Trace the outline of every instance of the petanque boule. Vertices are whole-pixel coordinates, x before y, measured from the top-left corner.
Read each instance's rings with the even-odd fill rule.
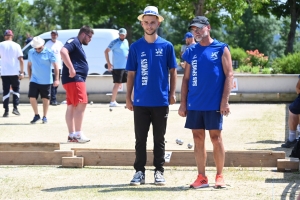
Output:
[[[92,102],[91,100],[90,105],[93,105],[93,101]]]
[[[112,111],[114,109],[110,108],[109,107],[109,111]]]
[[[179,139],[177,142],[177,144],[182,145],[184,143],[183,140]]]
[[[190,150],[193,146],[194,145],[189,143],[187,146]]]

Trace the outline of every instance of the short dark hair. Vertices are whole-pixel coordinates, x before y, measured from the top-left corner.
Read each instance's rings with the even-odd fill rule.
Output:
[[[78,36],[83,33],[87,33],[87,34],[91,33],[94,34],[94,33],[93,29],[88,26],[85,25],[81,27],[79,32],[78,35]]]

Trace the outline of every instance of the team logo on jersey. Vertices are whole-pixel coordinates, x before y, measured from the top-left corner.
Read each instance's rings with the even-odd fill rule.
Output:
[[[195,54],[192,59],[196,59],[197,57],[197,55]]]
[[[211,57],[212,60],[214,60],[218,59],[218,55],[217,55],[219,51],[215,52],[212,52]]]
[[[146,56],[145,52],[142,52],[141,54],[141,58],[142,57]]]
[[[156,56],[163,56],[163,49],[155,49],[156,53]]]

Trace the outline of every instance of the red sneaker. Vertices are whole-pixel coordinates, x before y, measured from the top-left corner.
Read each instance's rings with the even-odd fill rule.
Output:
[[[222,173],[221,175],[216,175],[215,182],[215,188],[224,187],[226,186],[224,180]]]
[[[200,188],[209,187],[208,181],[207,177],[200,174],[199,174],[197,178],[194,183],[189,186],[195,188]]]

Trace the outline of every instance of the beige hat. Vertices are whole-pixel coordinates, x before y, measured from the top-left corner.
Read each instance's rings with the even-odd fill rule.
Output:
[[[158,10],[158,8],[154,6],[147,6],[144,10],[143,14],[140,15],[136,18],[140,21],[142,21],[144,15],[153,15],[158,17],[159,18],[159,22],[161,22],[165,19],[163,17],[159,15]]]
[[[31,46],[34,48],[38,48],[44,45],[45,41],[41,38],[38,36],[37,36],[33,38],[31,42]]]

